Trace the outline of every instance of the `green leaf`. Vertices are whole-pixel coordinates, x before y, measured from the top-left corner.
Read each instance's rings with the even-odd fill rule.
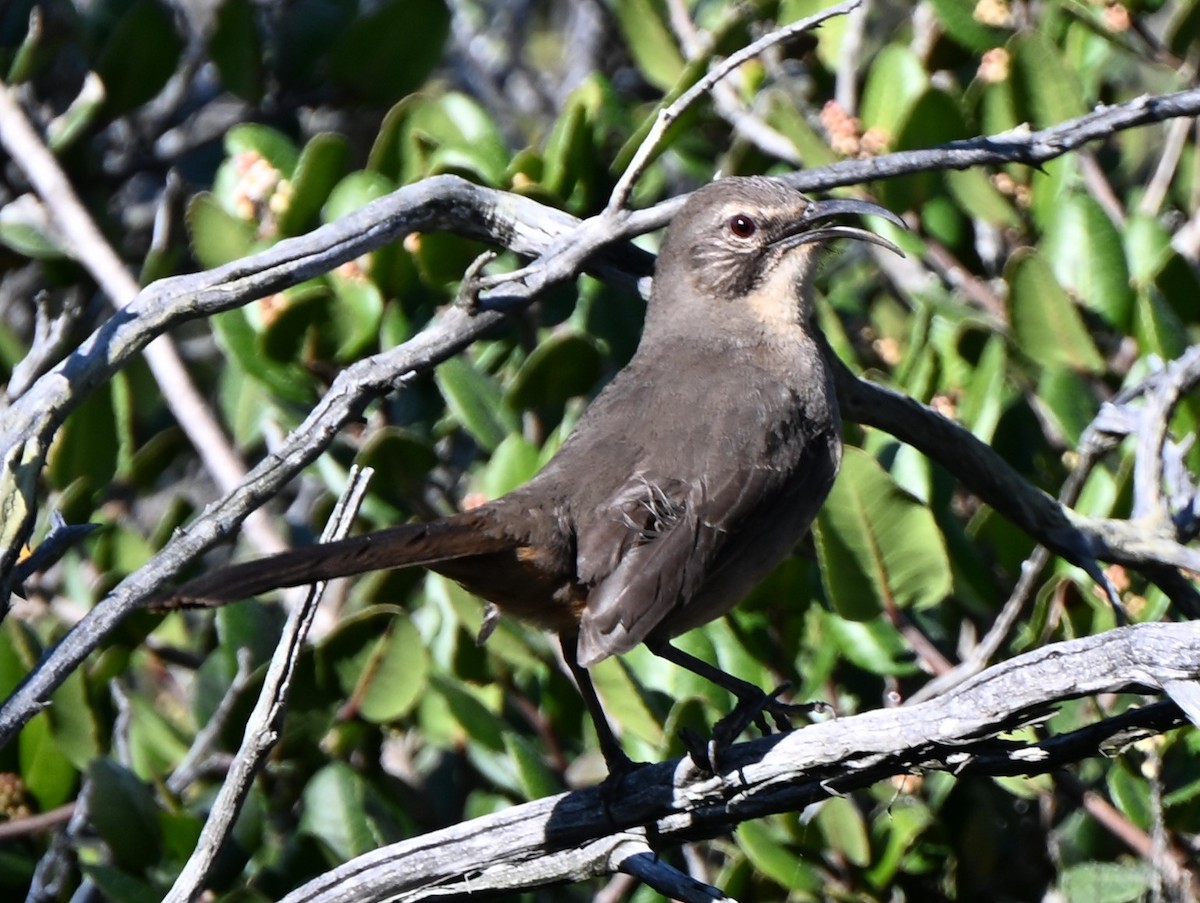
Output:
[[[544,172],[540,181],[553,196],[568,197],[576,180],[590,163],[592,145],[591,134],[592,128],[589,119],[589,104],[580,96],[591,84],[586,84],[571,95],[566,108],[559,116],[555,122],[543,152]]]
[[[897,44],[889,44],[881,50],[871,63],[863,91],[860,116],[864,128],[879,128],[891,139],[898,135],[912,107],[928,87],[928,77],[919,59],[911,49]]]
[[[887,807],[886,814],[880,816],[880,825],[886,834],[886,845],[867,874],[868,879],[874,887],[888,887],[901,867],[904,857],[920,836],[934,821],[933,815],[924,803],[915,799],[900,799]]]
[[[99,730],[94,712],[89,704],[83,673],[77,670],[68,676],[53,694],[49,711],[51,729],[57,748],[72,764],[75,769],[83,772],[90,760],[100,754]]]
[[[357,18],[339,34],[331,56],[331,77],[338,85],[353,89],[373,105],[387,106],[420,87],[441,58],[450,27],[450,12],[444,0],[391,0],[369,6],[370,13]]]
[[[1171,235],[1155,217],[1135,212],[1131,215],[1123,232],[1125,253],[1125,258],[1129,266],[1131,280],[1138,287],[1151,283],[1174,252],[1170,245]]]
[[[843,657],[857,667],[875,674],[886,676],[899,676],[917,673],[917,667],[912,661],[911,651],[897,630],[879,617],[871,621],[855,621],[847,620],[833,613],[826,613],[823,620],[823,627]]]
[[[332,222],[395,190],[396,186],[394,181],[378,173],[360,169],[345,176],[332,190],[322,211],[323,222]]]
[[[46,137],[47,143],[56,156],[62,156],[82,138],[92,133],[99,118],[105,112],[107,98],[100,78],[93,73],[85,78],[83,85],[66,111],[49,123],[46,128]]]
[[[454,417],[481,447],[493,452],[507,435],[518,428],[517,418],[503,401],[501,389],[492,378],[481,371],[465,358],[461,356],[444,361],[435,371],[435,380]]]
[[[488,112],[473,99],[462,93],[452,92],[440,97],[420,97],[407,107],[402,129],[402,182],[407,183],[440,172],[462,172],[486,183],[496,185],[504,181],[510,155],[500,131]]]
[[[1044,128],[1084,114],[1088,108],[1083,96],[1083,91],[1075,72],[1066,64],[1061,50],[1037,31],[1025,31],[1013,38],[1008,44],[1014,101],[1018,115],[1036,128]]]
[[[25,625],[19,624],[16,618],[7,618],[0,630],[0,694],[7,698],[24,678],[40,656],[40,648],[36,647],[33,636]]]
[[[972,374],[970,383],[963,395],[958,414],[961,421],[975,436],[985,442],[991,442],[1006,403],[1005,371],[1007,360],[1005,341],[1000,335],[993,335],[988,340]]]
[[[1146,899],[1152,885],[1152,877],[1149,865],[1143,863],[1127,864],[1087,862],[1068,867],[1061,873],[1059,887],[1066,903],[1132,903]]]
[[[758,872],[791,891],[812,894],[818,893],[824,886],[823,877],[796,852],[790,849],[777,838],[768,820],[745,821],[737,827],[736,836],[738,844]]]
[[[1046,234],[1039,246],[1042,257],[1050,262],[1059,283],[1069,291],[1085,305],[1099,314],[1114,328],[1124,330],[1129,328],[1134,298],[1124,252],[1121,235],[1095,200],[1086,194],[1074,193],[1060,200],[1046,228]]]
[[[844,15],[828,19],[821,25],[817,33],[818,39],[816,53],[822,65],[831,72],[836,70],[844,55],[843,47],[851,18]],[[779,25],[788,24],[812,15],[832,5],[831,0],[782,0],[777,20]],[[809,162],[809,166],[817,165]]]
[[[131,4],[113,27],[95,64],[96,69],[104,84],[110,112],[117,115],[129,112],[155,97],[176,69],[183,46],[166,8],[151,0],[138,0]]]
[[[224,0],[217,9],[214,29],[208,43],[209,55],[220,75],[220,82],[225,88],[245,100],[255,102],[262,96],[264,74],[262,42],[256,26],[254,9],[249,0]]]
[[[80,868],[102,893],[104,899],[113,903],[160,903],[163,896],[161,888],[146,880],[134,876],[119,868],[97,863],[83,863]]]
[[[580,333],[564,332],[554,334],[536,346],[525,361],[511,383],[506,394],[507,403],[515,410],[561,406],[570,398],[585,395],[593,389],[602,372],[602,359],[594,340]]]
[[[118,453],[118,438],[112,391],[109,387],[92,393],[73,411],[56,438],[48,456],[48,474],[53,485],[58,488],[63,488],[76,479],[83,478],[91,490],[96,491],[110,484],[117,467]]]
[[[487,499],[495,499],[524,484],[536,474],[540,466],[539,450],[518,433],[510,433],[498,445],[484,468],[471,485]]]
[[[61,259],[69,257],[64,239],[51,221],[43,205],[32,195],[24,195],[0,208],[0,242],[20,254],[35,259],[44,260]]]
[[[39,57],[43,52],[46,38],[44,20],[40,14],[31,14],[34,4],[31,0],[27,0],[22,10],[22,3],[10,4],[12,11],[11,21],[19,17],[27,17],[24,27],[24,34],[19,46],[6,61],[9,65],[6,80],[12,85],[19,85],[33,78],[36,74]],[[3,29],[6,33],[6,50],[10,49],[16,34],[16,29]],[[4,17],[0,15],[0,28]]]
[[[376,472],[371,484],[373,492],[402,498],[425,487],[429,472],[438,464],[438,457],[430,441],[420,433],[398,427],[390,426],[369,433],[361,448],[356,462],[365,467],[373,467]]]
[[[1021,218],[1013,206],[1012,202],[997,189],[988,174],[978,168],[959,171],[953,170],[941,173],[946,186],[961,208],[973,217],[983,220],[995,226],[1014,229],[1021,225]]]
[[[304,404],[310,402],[313,377],[296,363],[283,363],[266,353],[258,332],[250,323],[245,309],[234,309],[211,317],[210,321],[218,342],[228,355],[235,359],[237,365],[279,397],[288,401]]]
[[[1092,393],[1087,380],[1071,369],[1059,366],[1045,366],[1040,374],[1037,396],[1044,402],[1044,408],[1072,447],[1077,444],[1083,432],[1094,418],[1098,404]]]
[[[782,93],[773,92],[767,96],[767,112],[765,119],[768,124],[791,141],[808,168],[816,168],[836,162],[837,157],[826,140],[808,120],[792,101]]]
[[[494,687],[473,687],[457,679],[435,676],[431,680],[431,686],[447,705],[460,738],[465,735],[469,743],[478,745],[484,751],[491,753],[503,752],[506,726],[496,713],[499,697]]]
[[[504,736],[505,749],[517,766],[518,780],[527,800],[534,800],[544,798],[562,790],[561,784],[554,772],[546,765],[543,752],[533,743],[521,736],[506,732]]]
[[[231,214],[219,203],[215,196],[207,192],[201,192],[193,197],[187,206],[186,221],[192,253],[205,268],[214,268],[243,258],[255,249],[255,225]]]
[[[1145,831],[1150,831],[1153,823],[1153,804],[1150,798],[1150,788],[1149,783],[1144,776],[1131,770],[1127,762],[1113,762],[1106,772],[1106,781],[1111,799],[1124,816],[1135,825]]]
[[[367,814],[367,796],[372,792],[364,780],[349,766],[341,762],[334,762],[318,771],[306,785],[302,794],[304,808],[300,820],[299,829],[323,842],[342,862],[375,849],[382,839],[377,833]]]
[[[1200,36],[1200,2],[1181,3],[1171,18],[1167,33],[1167,46],[1173,54],[1183,57],[1193,50]]]
[[[223,142],[227,156],[232,158],[241,155],[249,154],[262,157],[285,178],[291,178],[299,160],[300,153],[292,139],[277,129],[257,123],[242,123],[231,128],[226,134]]]
[[[296,235],[315,225],[323,206],[343,175],[346,167],[349,151],[345,137],[330,133],[321,133],[314,136],[302,149],[291,178],[291,196],[287,206],[278,216],[279,231],[283,235]]]
[[[902,491],[872,457],[857,448],[847,447],[841,471],[819,516],[814,532],[825,590],[835,610],[849,620],[867,620],[893,604],[901,607],[933,605],[942,601],[951,591],[951,576],[943,539],[930,510]]]
[[[118,864],[139,871],[156,863],[160,855],[162,839],[156,815],[157,807],[149,788],[131,772],[109,758],[97,758],[91,763],[88,772],[87,798],[92,826],[110,847]]]
[[[242,604],[223,606],[216,611],[214,621],[219,648],[218,654],[223,658],[227,675],[231,677],[236,672],[238,651],[245,649],[250,653],[250,663],[253,668],[267,664],[274,653],[282,636],[286,616],[280,606],[251,600]]]
[[[327,278],[334,291],[336,304],[323,331],[327,338],[337,342],[332,358],[339,361],[351,362],[371,349],[376,343],[384,308],[384,300],[378,287],[364,274],[351,267],[330,273]]]
[[[130,703],[132,715],[129,735],[130,765],[136,775],[144,780],[151,780],[165,775],[182,760],[188,750],[188,745],[181,733],[163,714],[145,699],[134,697]]]
[[[1051,269],[1040,255],[1031,250],[1021,249],[1011,257],[1006,267],[1004,276],[1009,285],[1010,319],[1016,343],[1026,357],[1044,366],[1060,365],[1091,373],[1102,373],[1104,364],[1078,312],[1055,278]]]
[[[343,620],[319,648],[320,661],[336,674],[339,685],[356,711],[369,722],[384,723],[399,719],[411,711],[420,697],[427,689],[429,666],[428,654],[420,635],[405,611],[393,606],[375,606]]]
[[[970,50],[979,53],[1000,45],[1004,42],[1006,35],[1004,31],[988,26],[977,20],[973,14],[976,4],[975,0],[931,0],[930,4],[939,22],[949,37]]]
[[[604,660],[590,670],[593,682],[614,724],[619,726],[622,735],[638,739],[652,748],[660,748],[666,742],[660,721],[651,711],[645,699],[645,691],[635,683],[621,661],[615,657]]]
[[[21,776],[30,792],[36,799],[43,810],[53,808],[67,802],[77,782],[78,775],[70,760],[59,747],[58,740],[54,737],[50,713],[42,712],[34,716],[26,725],[18,736],[18,748]]]
[[[1156,354],[1164,360],[1173,360],[1183,353],[1187,345],[1187,331],[1182,321],[1156,290],[1151,288],[1139,291],[1136,299],[1133,334],[1142,353]]]
[[[821,803],[814,822],[824,835],[828,847],[856,866],[865,867],[871,863],[871,848],[865,820],[854,802],[849,797],[832,797]]]
[[[880,115],[891,117],[883,127],[891,138],[891,147],[896,150],[919,149],[967,137],[972,133],[965,121],[960,100],[940,88],[926,87],[913,97],[888,97],[885,89],[883,102],[904,103],[902,113],[884,108]],[[953,247],[961,243],[961,239],[946,232],[962,230],[962,215],[946,196],[941,173],[927,172],[884,181],[881,187],[881,201],[892,210],[922,209],[922,221],[936,239]]]
[[[614,12],[624,40],[624,44],[632,55],[639,71],[650,84],[662,91],[669,91],[678,81],[684,72],[685,62],[661,12],[662,7],[648,0],[616,0]]]

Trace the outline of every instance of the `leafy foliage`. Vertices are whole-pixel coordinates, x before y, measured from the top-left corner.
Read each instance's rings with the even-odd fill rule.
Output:
[[[43,115],[50,144],[107,235],[133,269],[157,275],[225,264],[345,215],[400,185],[448,172],[584,214],[598,210],[658,107],[767,22],[793,19],[826,4],[807,0],[687,3],[706,40],[683,41],[663,2],[616,0],[590,20],[584,4],[471,2],[318,0],[274,4],[224,0],[206,24],[145,0],[32,4],[0,6],[0,67]],[[915,261],[940,260],[945,278],[883,273],[861,247],[836,254],[823,277],[817,318],[839,356],[854,369],[944,411],[990,443],[1033,484],[1056,493],[1070,470],[1073,447],[1106,398],[1200,337],[1197,263],[1171,240],[1196,207],[1194,134],[1170,157],[1161,126],[1125,133],[1044,166],[916,174],[865,187],[918,226],[895,238]],[[344,590],[335,619],[307,652],[276,755],[249,799],[212,890],[239,899],[273,899],[324,868],[389,841],[555,792],[599,773],[595,739],[580,700],[541,633],[508,620],[479,648],[480,604],[448,580],[418,573],[371,574]],[[748,64],[730,82],[733,102],[786,142],[804,166],[1062,121],[1101,105],[1187,85],[1200,3],[933,2],[874,4],[853,61],[847,23],[830,23],[815,52]],[[687,636],[683,647],[765,688],[792,680],[798,698],[821,698],[847,714],[914,691],[928,678],[904,631],[915,626],[947,657],[990,624],[1013,589],[1032,544],[929,461],[880,433],[848,426],[846,465],[814,536],[726,620]],[[139,616],[71,678],[0,758],[2,808],[16,816],[86,799],[97,841],[79,837],[79,869],[112,900],[159,899],[189,855],[222,774],[214,767],[182,793],[163,784],[234,685],[238,648],[249,648],[257,680],[281,629],[275,607],[257,600],[211,615]],[[1156,878],[1051,779],[969,779],[936,773],[826,802],[815,811],[754,821],[704,850],[714,881],[739,899],[997,899],[1136,900]],[[287,498],[286,528],[297,544],[315,536],[352,460],[381,470],[360,518],[365,529],[437,514],[521,484],[551,456],[592,394],[628,359],[641,328],[638,302],[585,276],[574,291],[551,294],[513,324],[374,405]],[[422,233],[250,305],[179,330],[191,370],[246,458],[258,458],[307,412],[346,363],[414,336],[454,294],[480,245],[460,236]],[[10,692],[75,615],[152,555],[191,512],[215,496],[146,369],[137,365],[94,392],[61,430],[48,471],[45,508],[104,528],[30,591],[62,605],[10,616],[0,628],[0,692]],[[54,228],[19,196],[26,190],[8,173],[0,184],[0,377],[13,379],[34,344],[32,286],[59,308],[93,290]],[[595,681],[633,759],[681,755],[680,726],[710,724],[730,707],[727,695],[641,650],[596,668]],[[1156,804],[1172,838],[1200,832],[1194,732],[1181,732],[1078,768],[1075,777],[1139,831],[1152,830]],[[685,116],[636,190],[639,204],[667,197],[721,174],[792,170],[707,104]],[[1062,564],[1047,575],[1008,651],[1112,626],[1112,616],[1083,574]],[[1093,471],[1078,507],[1089,514],[1128,514],[1132,458],[1123,448]],[[22,893],[49,839],[27,835],[0,852],[0,888]],[[1159,618],[1167,604],[1159,591],[1137,577],[1121,586],[1136,618]],[[1074,702],[1055,716],[1065,725],[1129,705],[1126,699]],[[216,742],[234,749],[251,702],[244,693]],[[163,194],[170,170],[187,186],[182,215]],[[1200,409],[1191,398],[1172,426],[1191,433]],[[856,99],[857,113],[827,101],[838,87]],[[595,889],[581,886],[540,897],[587,899]],[[89,308],[74,330],[84,336],[101,316]],[[86,92],[85,72],[98,74],[102,94]]]

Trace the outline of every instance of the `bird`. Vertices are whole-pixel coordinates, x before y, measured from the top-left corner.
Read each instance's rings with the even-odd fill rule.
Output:
[[[487,603],[489,613],[502,612],[558,635],[563,656],[592,718],[610,777],[633,767],[605,716],[587,669],[640,645],[731,690],[744,712],[736,733],[772,703],[775,695],[678,649],[670,640],[725,614],[776,566],[807,533],[837,474],[842,454],[840,419],[833,381],[811,313],[821,246],[840,237],[867,242],[903,254],[894,243],[867,229],[834,221],[848,215],[876,215],[903,227],[901,218],[871,201],[838,198],[815,200],[777,179],[729,176],[695,190],[669,224],[658,254],[642,336],[633,356],[591,403],[554,457],[529,482],[492,501],[430,522],[405,524],[325,544],[301,548],[216,570],[166,592],[156,608],[216,606],[276,589],[383,569],[420,566],[450,578]],[[495,624],[488,616],[481,637]]]

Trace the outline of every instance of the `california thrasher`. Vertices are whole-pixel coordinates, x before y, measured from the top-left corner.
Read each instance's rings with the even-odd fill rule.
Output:
[[[900,250],[872,232],[828,221],[844,214],[874,214],[903,225],[897,217],[875,204],[854,200],[814,201],[774,180],[730,177],[697,190],[670,225],[659,255],[642,340],[632,360],[595,399],[558,453],[532,481],[493,502],[429,523],[408,524],[233,566],[188,582],[158,603],[162,606],[219,604],[278,588],[388,568],[422,566],[453,579],[500,610],[558,634],[564,654],[594,721],[611,774],[630,766],[608,724],[585,669],[645,641],[655,653],[720,683],[756,714],[774,701],[760,689],[668,645],[671,638],[724,614],[790,552],[810,526],[837,473],[841,455],[840,422],[831,375],[810,322],[817,247],[831,238],[853,238]]]

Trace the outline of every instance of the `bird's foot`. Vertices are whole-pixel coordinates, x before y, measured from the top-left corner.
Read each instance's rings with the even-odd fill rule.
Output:
[[[793,718],[828,709],[828,704],[821,702],[799,704],[782,702],[779,697],[791,687],[785,682],[769,694],[761,690],[740,697],[736,706],[714,726],[710,739],[706,742],[690,731],[683,731],[682,738],[691,758],[698,768],[717,774],[720,770],[719,756],[722,751],[730,746],[753,724],[766,736],[774,732],[786,732],[794,729]]]
[[[635,761],[630,758],[621,750],[614,752],[606,753],[605,757],[608,773],[599,786],[601,805],[606,819],[615,826],[616,822],[613,811],[613,806],[622,799],[621,786],[625,777],[644,767],[647,763]]]

